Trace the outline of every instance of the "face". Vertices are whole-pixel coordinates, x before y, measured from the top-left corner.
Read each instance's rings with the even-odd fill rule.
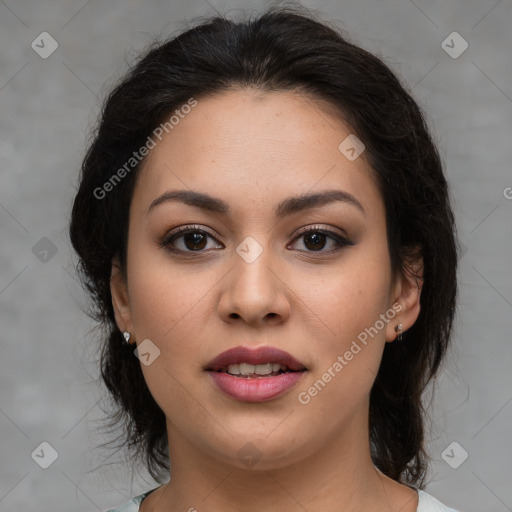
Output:
[[[258,469],[283,467],[321,450],[337,439],[364,444],[370,391],[379,366],[385,343],[396,339],[395,326],[401,322],[404,331],[413,324],[419,312],[419,290],[404,278],[392,279],[387,240],[384,204],[364,155],[349,160],[338,147],[351,133],[350,128],[331,114],[332,108],[297,93],[234,90],[202,100],[151,150],[138,177],[130,207],[126,281],[113,266],[112,295],[119,329],[130,331],[139,346],[144,340],[151,364],[140,364],[152,396],[166,415],[171,454],[181,446],[221,462],[242,468],[248,464],[241,454],[248,450],[258,456]],[[250,349],[270,346],[288,352],[307,370],[251,379],[207,370],[209,363],[222,352],[240,346]],[[178,191],[200,193],[214,199],[199,201],[164,194]]]

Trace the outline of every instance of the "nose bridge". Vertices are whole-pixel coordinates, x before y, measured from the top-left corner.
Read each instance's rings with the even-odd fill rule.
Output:
[[[262,301],[269,300],[269,296],[274,293],[275,287],[273,281],[275,277],[274,273],[270,270],[273,259],[269,248],[269,244],[264,241],[264,236],[259,236],[257,241],[253,236],[247,236],[236,249],[237,254],[234,258],[235,264],[233,285],[243,293],[249,295],[246,299],[258,300]]]
[[[258,237],[257,241],[255,237],[248,236],[239,244],[233,257],[233,269],[230,275],[229,284],[225,291],[221,300],[221,313],[225,316],[232,318],[235,313],[249,323],[258,323],[264,321],[266,317],[272,317],[285,314],[284,299],[281,295],[281,282],[276,271],[273,267],[275,260],[263,236]]]

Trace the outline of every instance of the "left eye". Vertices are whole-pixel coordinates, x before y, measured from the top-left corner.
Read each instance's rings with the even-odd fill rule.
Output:
[[[348,245],[352,245],[349,240],[335,232],[330,230],[314,228],[301,232],[295,239],[295,241],[302,240],[304,245],[308,250],[305,252],[320,252],[325,247],[327,239],[330,239],[333,246],[330,251],[328,250],[322,252],[329,252],[340,249],[342,247]]]
[[[207,248],[208,237],[215,241],[215,237],[202,229],[187,227],[179,229],[165,238],[160,244],[162,246],[173,252],[203,252]],[[294,243],[301,239],[307,250],[299,249],[303,252],[329,252],[337,250],[346,245],[354,245],[350,241],[341,235],[333,231],[325,229],[312,228],[302,232],[294,238]],[[322,251],[330,238],[332,246],[330,250]],[[176,243],[180,239],[182,243],[182,247],[178,247]]]

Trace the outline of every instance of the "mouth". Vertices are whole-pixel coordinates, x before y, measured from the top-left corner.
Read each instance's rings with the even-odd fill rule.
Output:
[[[264,347],[254,348],[239,346],[221,353],[204,367],[219,390],[235,400],[249,402],[261,402],[277,398],[291,389],[302,377],[304,373],[308,371],[305,365],[286,352],[274,347]]]
[[[206,365],[204,369],[208,371],[227,373],[244,378],[248,378],[262,376],[277,375],[288,372],[306,371],[307,369],[304,364],[299,361],[290,354],[278,348],[265,346],[254,348],[243,346],[238,346],[221,353]]]
[[[215,371],[221,373],[227,373],[236,377],[250,379],[250,378],[267,377],[273,377],[285,373],[305,371],[305,368],[301,370],[291,370],[288,366],[278,363],[269,362],[262,364],[239,363],[233,364],[229,364],[228,366],[217,369],[211,369],[207,371]]]

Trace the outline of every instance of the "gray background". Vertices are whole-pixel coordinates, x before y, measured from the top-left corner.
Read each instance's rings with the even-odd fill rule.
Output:
[[[85,150],[85,134],[95,121],[100,99],[137,53],[156,37],[168,35],[184,28],[186,18],[229,12],[234,17],[266,7],[268,2],[205,0],[166,2],[162,0],[130,1],[75,0],[66,2],[0,0],[0,304],[1,338],[0,379],[0,511],[94,511],[110,508],[155,485],[145,472],[132,473],[121,458],[101,459],[101,451],[93,448],[105,439],[99,432],[102,417],[93,324],[83,313],[84,295],[73,273],[73,257],[66,231],[79,166]],[[503,512],[512,510],[512,405],[510,328],[512,313],[511,244],[512,182],[512,61],[512,0],[430,1],[423,0],[305,1],[304,4],[347,30],[353,41],[378,54],[397,72],[426,111],[441,152],[451,185],[460,238],[467,250],[460,261],[460,296],[454,347],[437,382],[433,419],[428,431],[428,445],[433,461],[427,490],[446,503],[467,512]],[[30,46],[43,30],[49,32],[60,46],[48,59],[42,59]],[[56,462],[43,470],[30,455],[45,440],[59,453]],[[456,59],[446,53],[441,43],[455,30],[470,44],[467,50]],[[450,467],[460,462],[464,449],[470,456],[456,469]],[[454,441],[455,448],[441,454]],[[457,50],[461,45],[447,40]]]

